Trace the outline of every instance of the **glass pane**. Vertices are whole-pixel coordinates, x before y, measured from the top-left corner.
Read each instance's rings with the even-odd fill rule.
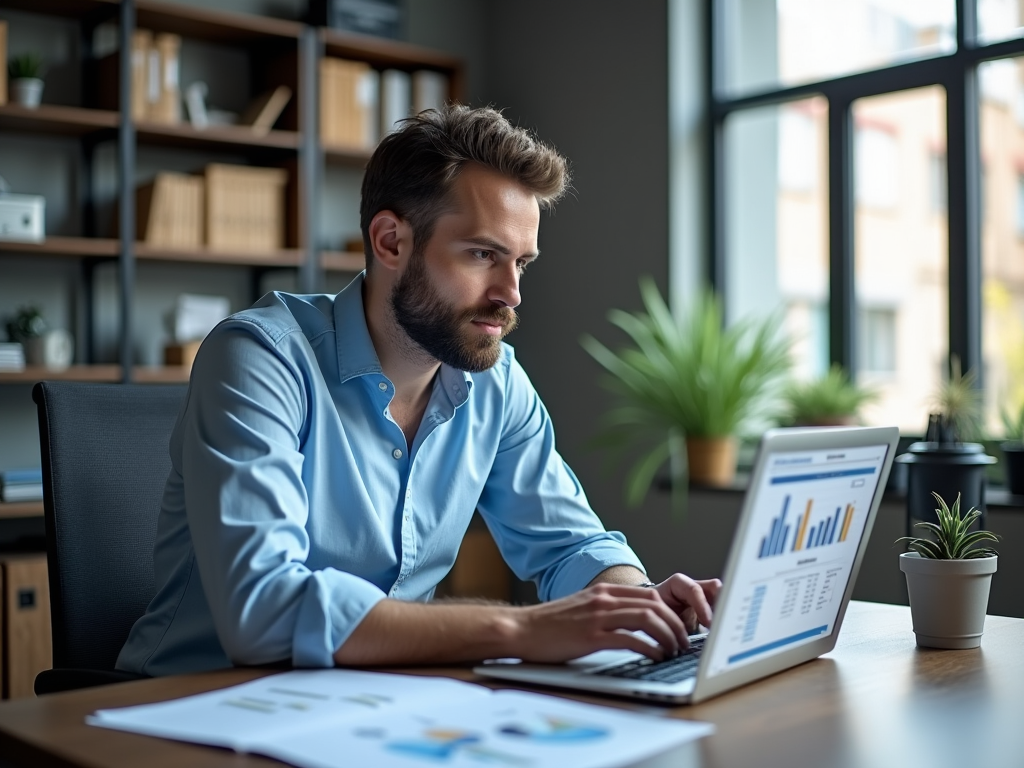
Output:
[[[778,106],[731,113],[725,125],[726,179],[726,263],[729,322],[751,314],[763,316],[780,309],[784,313],[786,329],[792,341],[796,375],[806,378],[825,372],[828,358],[827,306],[828,288],[828,248],[827,101],[816,97]]]
[[[981,157],[983,162],[982,259],[983,287],[983,364],[987,426],[994,436],[1004,434],[999,415],[1001,408],[1016,411],[1024,402],[1024,110],[1021,106],[1024,89],[1024,59],[991,61],[979,67]]]
[[[725,50],[722,90],[732,96],[807,83],[911,60],[947,54],[956,50],[955,0],[720,0]]]
[[[855,291],[857,306],[857,380],[879,391],[879,400],[863,412],[864,419],[870,424],[897,424],[907,434],[923,434],[927,424],[927,405],[945,369],[948,345],[947,184],[945,150],[945,92],[937,86],[858,100],[854,103]]]
[[[978,38],[980,42],[989,43],[1020,36],[1024,30],[1022,23],[1022,15],[1019,0],[977,0],[977,16]]]

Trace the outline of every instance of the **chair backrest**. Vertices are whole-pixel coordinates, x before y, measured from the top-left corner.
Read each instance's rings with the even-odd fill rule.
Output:
[[[52,626],[54,667],[111,670],[133,624],[143,613],[155,593],[153,549],[163,489],[170,470],[169,438],[185,394],[186,386],[103,384],[67,382],[41,382],[32,389],[39,417]]]

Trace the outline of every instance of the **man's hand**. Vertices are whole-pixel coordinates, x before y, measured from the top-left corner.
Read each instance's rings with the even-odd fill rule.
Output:
[[[659,590],[633,586],[599,583],[562,599],[520,609],[516,618],[518,629],[509,655],[537,662],[561,662],[604,649],[629,649],[656,660],[676,655],[687,643],[687,631],[682,618],[663,598]],[[634,634],[638,630],[644,632],[657,642],[657,647]],[[710,619],[710,607],[705,611]]]
[[[653,591],[657,591],[663,600],[682,620],[689,634],[697,633],[699,624],[710,628],[713,617],[713,606],[722,585],[720,579],[696,580],[677,572],[656,586]]]

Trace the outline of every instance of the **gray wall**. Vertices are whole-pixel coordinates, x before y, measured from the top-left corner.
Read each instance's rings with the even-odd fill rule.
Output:
[[[628,5],[610,0],[513,0],[491,3],[487,24],[492,39],[486,64],[488,95],[512,121],[532,128],[571,159],[575,191],[541,222],[541,258],[524,277],[521,327],[509,339],[549,409],[556,426],[559,449],[577,475],[607,526],[624,531],[654,577],[685,568],[677,547],[688,528],[673,521],[664,495],[652,494],[640,510],[624,509],[621,469],[606,466],[604,456],[589,447],[608,399],[598,385],[599,368],[579,346],[580,335],[590,332],[608,344],[622,341],[605,319],[609,308],[639,309],[638,276],[649,274],[667,291],[669,270],[669,220],[668,3],[652,0]]]

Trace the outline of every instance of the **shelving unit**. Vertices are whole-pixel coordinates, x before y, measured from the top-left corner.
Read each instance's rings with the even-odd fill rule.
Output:
[[[0,265],[9,258],[70,259],[79,262],[81,304],[75,335],[86,339],[87,358],[61,372],[32,367],[19,372],[0,372],[0,384],[29,383],[45,378],[90,381],[170,382],[187,380],[187,372],[173,368],[138,366],[133,347],[133,304],[136,299],[136,271],[138,264],[175,264],[194,273],[198,292],[202,292],[204,265],[241,267],[240,278],[254,292],[263,271],[281,269],[294,271],[300,291],[321,292],[327,272],[356,273],[364,267],[364,255],[323,248],[317,210],[327,164],[362,170],[372,151],[323,147],[318,139],[318,61],[325,55],[365,61],[375,68],[434,69],[448,76],[451,99],[459,99],[463,85],[462,64],[453,57],[412,45],[315,28],[297,22],[148,0],[4,0],[3,7],[43,16],[60,16],[78,21],[82,52],[83,87],[79,106],[45,104],[34,110],[11,104],[0,105],[0,134],[22,134],[79,139],[84,166],[80,173],[92,174],[95,147],[117,142],[117,230],[115,237],[100,237],[91,198],[81,199],[83,230],[74,236],[53,236],[40,243],[0,242]],[[187,123],[134,122],[124,110],[100,109],[91,100],[97,91],[87,79],[93,70],[92,39],[96,27],[111,21],[117,25],[120,51],[130,50],[131,33],[136,28],[177,34],[185,38],[245,52],[250,62],[252,97],[267,87],[286,83],[294,96],[273,131],[261,136],[239,126],[220,126],[199,130]],[[239,155],[258,165],[282,167],[288,169],[286,248],[265,254],[197,249],[179,250],[136,242],[134,202],[139,152],[153,149]],[[94,359],[93,271],[102,264],[114,265],[117,273],[118,359]],[[120,57],[120,104],[130,101],[130,57]],[[0,317],[17,308],[0,306]]]

